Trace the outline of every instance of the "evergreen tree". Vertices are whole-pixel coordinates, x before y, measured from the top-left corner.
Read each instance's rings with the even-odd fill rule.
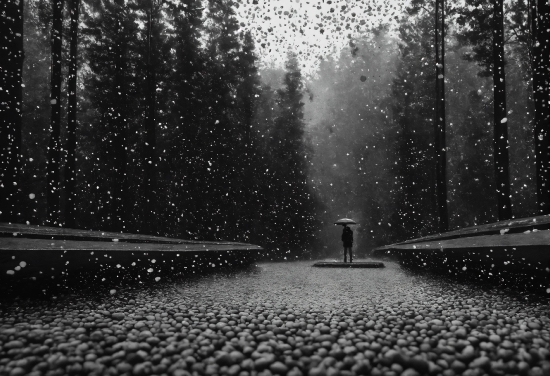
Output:
[[[170,93],[173,93],[170,108],[172,128],[168,138],[171,142],[167,145],[171,169],[173,173],[173,183],[170,188],[174,215],[178,219],[172,222],[177,227],[176,231],[186,236],[197,237],[203,232],[206,225],[203,221],[201,204],[204,191],[202,175],[206,169],[203,165],[201,152],[207,145],[201,136],[204,131],[202,124],[205,113],[206,100],[204,80],[205,76],[204,68],[205,64],[200,45],[201,31],[203,30],[201,1],[197,0],[189,0],[174,8],[174,31],[172,43],[175,51],[174,60],[174,70],[171,81]]]
[[[503,0],[493,0],[493,65],[494,109],[494,146],[495,174],[497,191],[498,219],[503,220],[512,218],[510,191],[509,163],[508,150],[509,146],[508,139],[508,121],[506,107],[506,91],[504,53],[504,9]]]
[[[236,116],[238,112],[235,89],[238,83],[238,73],[237,62],[241,45],[238,36],[239,25],[234,12],[235,3],[230,0],[209,0],[209,22],[207,26],[208,42],[206,48],[206,62],[205,67],[208,74],[206,78],[208,94],[207,101],[208,110],[204,118],[204,130],[201,134],[201,144],[206,146],[202,151],[202,170],[205,175],[204,201],[205,207],[202,212],[209,215],[199,220],[211,223],[209,231],[217,238],[232,239],[235,235],[234,226],[237,221],[236,211],[237,199],[240,194],[237,189],[237,171],[241,162],[234,157],[234,146],[239,136],[238,120]]]
[[[277,249],[286,249],[296,253],[303,253],[311,242],[311,238],[314,227],[315,201],[307,181],[308,168],[307,163],[307,147],[304,139],[303,84],[297,56],[289,51],[283,88],[279,89],[277,93],[277,101],[279,112],[274,120],[273,127],[270,131],[267,145],[270,161],[266,177],[269,189],[272,193],[268,204],[266,216],[270,232],[266,237],[266,243]]]
[[[48,149],[47,192],[48,222],[51,226],[58,225],[60,219],[60,202],[61,156],[61,93],[62,77],[61,72],[62,50],[63,0],[52,0],[51,54],[51,75],[50,88],[51,92],[50,96],[51,104],[50,133],[50,139]]]
[[[479,90],[462,87],[458,88],[454,85],[455,91],[467,93],[467,101],[463,107],[457,99],[454,103],[461,107],[461,111],[456,113],[454,119],[461,120],[460,125],[449,135],[457,155],[454,155],[450,162],[450,172],[452,177],[452,193],[449,198],[453,214],[450,221],[454,228],[467,227],[491,222],[497,219],[493,209],[496,204],[496,198],[494,194],[494,171],[490,156],[492,152],[492,133],[489,126],[491,119],[491,94]],[[467,77],[466,72],[462,69],[455,74]]]
[[[548,30],[550,27],[550,6],[544,1],[538,1],[532,0],[531,5],[532,71],[533,103],[534,101],[534,136],[536,163],[537,204],[537,214],[550,214],[550,193],[548,187],[550,183],[550,157],[548,149],[549,145],[548,139],[550,130],[550,107],[549,103],[550,95],[550,79],[548,76],[548,68],[550,65],[550,45],[548,41],[550,34]]]
[[[77,59],[78,37],[79,5],[79,0],[70,0],[70,41],[69,62],[68,83],[67,87],[68,93],[68,108],[67,112],[68,116],[67,129],[66,159],[65,170],[65,225],[68,227],[76,227],[76,221],[76,146],[77,110]]]
[[[267,179],[272,161],[268,146],[269,131],[273,128],[274,119],[278,111],[275,100],[276,96],[276,91],[272,89],[269,85],[263,84],[261,88],[256,101],[252,132],[251,133],[251,152],[254,157],[249,172],[252,176],[249,181],[250,187],[253,193],[249,205],[256,208],[251,213],[251,220],[250,229],[251,235],[250,242],[257,244],[263,244],[267,247],[269,243],[267,240],[269,235],[268,224],[270,196],[273,192]]]
[[[138,188],[130,185],[129,175],[133,178],[140,174],[131,174],[128,169],[129,160],[137,150],[128,139],[130,123],[135,125],[136,108],[139,108],[137,101],[137,85],[133,80],[132,70],[135,64],[135,48],[137,31],[136,16],[129,4],[124,4],[122,0],[100,3],[100,10],[87,20],[87,28],[83,30],[88,40],[87,51],[91,72],[86,83],[90,90],[90,98],[95,113],[93,138],[91,142],[96,150],[92,152],[88,175],[88,185],[99,188],[92,191],[93,198],[91,205],[97,207],[94,211],[99,219],[98,226],[116,231],[128,230],[128,215],[134,209],[129,205],[133,200],[134,206],[138,206],[134,195]]]
[[[22,122],[25,130],[22,134],[22,142],[21,153],[23,157],[21,182],[20,187],[24,192],[20,205],[23,219],[31,223],[42,224],[46,222],[46,187],[47,151],[49,137],[50,105],[50,63],[51,49],[49,44],[50,34],[51,9],[48,1],[42,0],[25,2],[25,23],[24,27],[25,33],[33,37],[25,38],[25,54],[23,84],[25,89],[22,104]]]
[[[445,14],[447,10],[445,7],[445,0],[436,0],[435,5],[435,27],[434,34],[436,77],[435,83],[436,99],[435,103],[434,140],[434,144],[436,171],[435,177],[438,214],[438,229],[440,233],[448,230],[447,185],[447,176],[446,171],[447,159],[446,144],[445,77],[445,39],[446,33]]]
[[[168,109],[166,101],[168,100],[167,92],[169,79],[170,61],[167,31],[165,24],[162,20],[167,18],[166,9],[159,0],[139,0],[136,5],[142,12],[141,22],[144,26],[143,31],[139,36],[139,40],[136,44],[136,55],[139,56],[135,65],[136,79],[143,83],[137,88],[137,92],[140,97],[140,116],[143,120],[142,126],[135,130],[141,137],[140,144],[140,157],[136,167],[140,170],[140,179],[133,182],[139,187],[138,204],[136,208],[136,225],[143,233],[156,234],[164,222],[165,210],[157,211],[159,207],[168,205],[165,195],[161,193],[165,185],[162,181],[159,186],[160,170],[167,171],[162,162],[165,148],[159,148],[159,142],[161,138],[160,130],[166,127],[164,115]]]
[[[465,7],[458,8],[457,24],[462,27],[457,34],[457,38],[460,43],[472,47],[469,51],[464,54],[464,60],[475,62],[482,68],[477,74],[482,77],[490,77],[492,73],[493,62],[492,45],[493,8],[490,0],[478,1],[472,0],[468,0]]]
[[[396,147],[398,158],[396,166],[398,179],[398,187],[395,192],[398,210],[392,222],[401,227],[405,237],[417,237],[434,232],[437,227],[432,218],[436,209],[434,185],[433,152],[433,128],[427,124],[433,124],[435,96],[433,85],[436,79],[434,70],[429,68],[429,62],[433,57],[432,34],[433,26],[431,14],[423,12],[414,19],[402,23],[399,29],[401,58],[392,87],[392,109],[394,122],[399,126],[399,135]]]
[[[447,201],[447,157],[446,134],[446,112],[445,89],[445,39],[447,30],[447,26],[445,21],[446,15],[451,10],[446,5],[446,0],[436,0],[433,9],[434,20],[435,84],[435,102],[434,104],[435,112],[433,120],[434,126],[434,141],[435,183],[435,189],[438,220],[438,230],[440,233],[448,230],[449,223]],[[420,12],[428,10],[426,2],[422,0],[413,0],[408,10],[409,14],[417,14]]]
[[[497,209],[499,220],[508,219],[512,217],[510,193],[509,161],[508,150],[508,118],[506,110],[506,99],[504,42],[505,38],[504,31],[504,8],[502,0],[480,1],[468,0],[465,7],[459,10],[458,24],[464,27],[458,35],[459,40],[464,44],[472,46],[472,52],[464,56],[469,60],[477,62],[482,68],[480,76],[493,76],[494,94],[494,102],[493,123],[495,179],[498,202]]]
[[[20,188],[21,152],[22,103],[23,95],[22,89],[24,56],[23,45],[23,15],[24,9],[23,0],[9,0],[1,2],[0,11],[0,68],[0,116],[1,120],[0,131],[0,221],[6,221],[13,222],[17,221],[20,210],[18,206]]]
[[[237,70],[239,79],[236,90],[236,97],[239,110],[237,121],[236,142],[233,149],[234,158],[240,161],[236,171],[236,182],[235,191],[237,195],[235,199],[236,221],[234,231],[237,237],[245,241],[249,241],[252,229],[253,215],[258,202],[257,192],[252,183],[255,169],[258,162],[258,148],[252,133],[254,129],[254,119],[259,95],[261,91],[256,61],[254,41],[250,32],[246,32],[243,37],[241,49],[238,55]]]

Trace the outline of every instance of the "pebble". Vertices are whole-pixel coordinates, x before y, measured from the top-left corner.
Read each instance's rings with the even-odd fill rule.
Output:
[[[495,334],[491,334],[489,337],[489,339],[492,343],[497,344],[499,344],[501,342],[501,338],[500,336]]]
[[[288,375],[292,376],[315,375],[479,375],[488,373],[534,375],[550,373],[550,341],[547,297],[528,300],[523,295],[489,290],[407,274],[390,262],[384,270],[331,270],[313,269],[308,262],[262,264],[255,272],[241,272],[237,275],[220,273],[190,281],[160,282],[154,286],[116,287],[116,294],[110,294],[110,287],[97,297],[74,293],[49,301],[18,300],[2,303],[0,314],[0,375],[88,374],[189,376],[194,375]]]
[[[288,368],[286,365],[279,361],[277,361],[275,362],[269,366],[269,369],[275,374],[286,374],[288,370]]]
[[[112,314],[112,318],[115,320],[120,321],[118,320],[123,320],[125,318],[125,314],[120,312],[116,312]]]
[[[481,357],[474,359],[469,365],[470,368],[477,368],[486,369],[490,367],[491,365],[491,361],[488,357],[484,356],[481,356]]]

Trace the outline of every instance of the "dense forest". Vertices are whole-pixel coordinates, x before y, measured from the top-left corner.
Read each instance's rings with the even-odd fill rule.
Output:
[[[322,202],[330,204],[321,219],[327,226],[334,217],[349,215],[359,220],[358,248],[366,251],[376,246],[453,229],[513,218],[547,214],[548,189],[544,187],[547,154],[546,141],[549,121],[545,105],[535,105],[536,95],[548,100],[548,42],[533,28],[548,23],[548,5],[524,1],[500,4],[503,13],[504,52],[497,56],[506,73],[505,112],[495,112],[494,81],[494,16],[499,2],[469,0],[464,2],[442,1],[436,10],[437,2],[413,1],[395,29],[385,25],[350,40],[350,45],[338,55],[323,62],[318,75],[310,85],[317,96],[309,104],[312,136],[318,150],[312,175]],[[338,230],[329,230],[321,243],[328,245],[328,254],[337,247]],[[444,187],[438,182],[438,162],[442,157],[439,151],[444,150]],[[497,162],[508,168],[508,177],[497,182]],[[446,215],[441,216],[440,191],[445,192]],[[502,192],[507,189],[508,203],[502,199]],[[443,90],[435,85],[438,79],[444,82]],[[441,127],[445,132],[443,144],[439,135]],[[494,155],[504,155],[508,161],[498,160]],[[532,80],[539,71],[539,82]],[[438,40],[440,60],[436,58]]]
[[[307,183],[306,154],[303,140],[302,79],[296,56],[288,52],[286,70],[280,90],[263,87],[257,69],[255,47],[250,33],[240,31],[232,2],[213,0],[205,4],[192,0],[175,4],[157,1],[70,1],[66,10],[62,1],[25,1],[24,14],[25,29],[20,169],[16,195],[17,206],[3,208],[3,219],[17,222],[163,235],[195,239],[226,239],[258,243],[282,253],[302,254],[312,240],[316,202]],[[80,20],[73,31],[72,16]]]
[[[413,0],[393,24],[382,22],[365,32],[348,27],[348,46],[321,58],[316,72],[303,74],[304,56],[287,48],[284,67],[267,68],[261,64],[261,41],[237,16],[238,3],[227,0],[65,0],[9,0],[2,5],[2,58],[1,208],[1,221],[112,231],[135,232],[200,240],[224,239],[261,244],[276,256],[289,258],[333,254],[338,247],[339,231],[331,222],[346,215],[358,221],[356,240],[359,254],[376,246],[465,226],[550,212],[548,189],[548,128],[549,6],[544,2],[484,0]]]

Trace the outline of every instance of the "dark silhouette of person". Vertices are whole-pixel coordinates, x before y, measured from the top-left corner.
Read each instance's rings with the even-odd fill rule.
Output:
[[[352,255],[353,235],[353,231],[346,225],[344,225],[343,231],[341,239],[343,243],[344,249],[344,262],[347,262],[347,252],[349,252],[350,264],[352,261]]]

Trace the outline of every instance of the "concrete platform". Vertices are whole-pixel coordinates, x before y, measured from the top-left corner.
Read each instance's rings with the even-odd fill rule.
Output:
[[[14,288],[24,282],[48,283],[58,285],[71,283],[97,284],[136,280],[140,281],[157,280],[178,276],[201,273],[210,268],[237,267],[251,264],[261,255],[262,247],[245,243],[222,241],[195,241],[135,234],[115,233],[58,228],[42,226],[32,226],[8,224],[1,223],[0,228],[0,290],[6,288]]]
[[[317,262],[312,265],[314,267],[337,268],[382,268],[386,266],[381,262],[354,262],[350,263],[338,262],[332,262],[320,261],[322,262]]]

